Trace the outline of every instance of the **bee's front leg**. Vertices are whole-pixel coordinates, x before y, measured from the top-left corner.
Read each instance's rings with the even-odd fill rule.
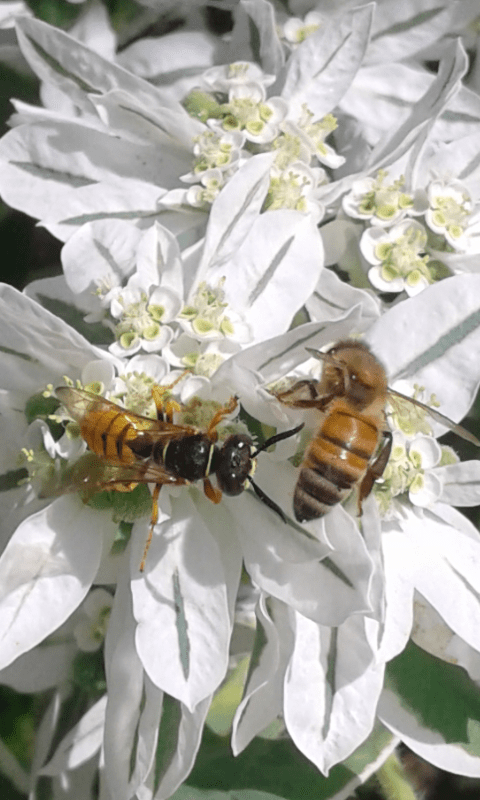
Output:
[[[302,408],[304,409],[315,408],[320,411],[324,411],[328,406],[338,395],[335,391],[323,394],[319,394],[317,388],[317,383],[309,379],[305,379],[296,382],[291,388],[281,392],[274,393],[274,396],[283,404],[293,408]]]

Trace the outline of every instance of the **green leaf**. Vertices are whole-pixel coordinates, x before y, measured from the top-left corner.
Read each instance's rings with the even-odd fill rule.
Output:
[[[375,762],[375,769],[381,761],[380,756],[384,753],[386,759],[398,741],[389,730],[384,727],[379,721],[377,721],[370,736],[342,763],[357,775],[361,775],[365,773],[363,781],[371,774],[371,767]]]
[[[20,481],[28,480],[28,470],[22,467],[18,469],[8,471],[0,475],[0,492],[8,491],[18,487]]]
[[[181,721],[181,710],[179,702],[165,693],[163,701],[163,707],[159,735],[159,742],[163,743],[162,747],[157,747],[155,763],[154,791],[156,791],[161,783],[162,777],[166,772],[174,759],[176,748],[178,744],[178,737]]]
[[[76,20],[79,16],[82,10],[80,5],[65,2],[65,0],[26,0],[26,4],[30,7],[35,16],[52,25],[62,28],[69,28]]]
[[[110,18],[110,22],[116,31],[122,31],[129,26],[135,25],[136,20],[141,19],[141,15],[145,13],[145,9],[142,5],[131,0],[104,0],[106,6],[108,10]]]
[[[226,735],[230,732],[234,715],[241,700],[245,683],[249,660],[246,656],[237,666],[226,682],[223,684],[216,694],[211,704],[207,718],[207,723],[214,732],[220,735]]]
[[[386,688],[390,688],[400,698],[402,709],[413,714],[420,725],[432,731],[437,731],[445,743],[458,745],[472,756],[480,756],[480,693],[478,687],[469,677],[464,669],[436,658],[410,642],[406,649],[387,666]]]
[[[326,778],[299,752],[290,740],[267,740],[256,738],[236,759],[231,752],[229,741],[226,737],[218,737],[206,727],[195,767],[188,779],[188,787],[184,786],[173,795],[174,800],[244,800],[273,800],[278,797],[288,800],[334,800],[338,792],[344,792],[347,786],[351,792],[372,772],[368,765],[377,765],[383,752],[387,758],[396,740],[379,722],[368,740],[349,757],[345,763],[335,766]],[[191,790],[191,786],[202,791],[198,794]]]
[[[171,800],[282,800],[282,798],[278,795],[256,790],[242,790],[224,791],[193,789],[187,785],[179,788],[172,797]]]

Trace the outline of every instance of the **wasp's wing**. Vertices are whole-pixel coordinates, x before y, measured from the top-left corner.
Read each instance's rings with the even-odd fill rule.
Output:
[[[90,392],[71,387],[62,386],[55,390],[56,395],[73,419],[81,425],[87,418],[89,414],[99,414],[109,411],[119,411],[133,426],[137,431],[150,430],[156,439],[179,437],[197,433],[197,429],[192,426],[175,424],[140,415],[126,410],[122,407],[100,396]]]
[[[402,400],[407,401],[421,408],[433,418],[436,421],[453,431],[455,434],[479,447],[480,445],[480,440],[473,434],[460,425],[456,424],[450,419],[436,410],[418,400],[414,399],[395,390],[388,388],[388,396],[398,397]]]
[[[57,397],[75,421],[81,424],[90,413],[120,409],[117,405],[96,394],[83,390],[72,387],[62,386],[56,389],[55,393]]]
[[[45,498],[58,496],[69,493],[80,492],[88,497],[98,492],[115,490],[120,491],[127,491],[140,483],[150,483],[158,485],[183,485],[185,481],[165,470],[162,465],[150,462],[121,465],[111,464],[91,452],[87,452],[73,464],[55,473],[50,480],[42,485],[39,491],[39,496]]]

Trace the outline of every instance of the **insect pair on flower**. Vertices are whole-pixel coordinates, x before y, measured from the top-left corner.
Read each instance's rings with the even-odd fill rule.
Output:
[[[182,407],[168,395],[176,382],[169,386],[152,388],[157,415],[156,419],[135,414],[104,398],[83,390],[65,386],[56,390],[57,397],[80,428],[81,435],[91,451],[90,458],[79,467],[73,466],[67,478],[53,493],[81,490],[88,495],[102,490],[131,491],[138,483],[154,484],[150,530],[140,568],[144,569],[147,552],[158,516],[158,497],[162,485],[179,486],[202,480],[205,494],[213,503],[219,503],[223,495],[239,496],[250,484],[261,501],[286,521],[284,513],[253,480],[257,455],[272,445],[299,432],[304,423],[269,438],[258,449],[246,434],[232,434],[218,446],[218,424],[236,409],[238,401],[235,396],[215,412],[206,429],[173,422],[173,414]],[[431,408],[388,387],[385,369],[364,343],[348,338],[336,344],[325,353],[309,349],[310,354],[324,362],[321,380],[305,379],[297,381],[287,390],[272,393],[281,403],[296,409],[316,409],[319,413],[318,426],[307,447],[301,464],[293,498],[293,513],[300,523],[322,517],[336,504],[343,501],[357,486],[359,508],[385,470],[392,449],[392,435],[386,423],[386,403],[400,399],[418,406],[460,436],[480,446],[480,441],[466,430]],[[217,487],[211,482],[215,475]]]

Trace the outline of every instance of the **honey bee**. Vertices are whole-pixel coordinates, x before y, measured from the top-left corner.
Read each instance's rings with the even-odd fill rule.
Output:
[[[139,571],[144,570],[147,553],[158,517],[158,497],[162,485],[188,485],[202,479],[205,496],[214,503],[219,503],[223,493],[230,496],[240,495],[250,484],[261,500],[285,521],[285,516],[279,506],[267,496],[253,480],[257,455],[276,442],[294,435],[302,426],[272,436],[256,449],[252,439],[244,434],[230,435],[219,448],[216,443],[218,439],[217,427],[222,419],[234,411],[239,403],[235,396],[215,412],[206,430],[202,430],[193,426],[173,423],[173,412],[181,409],[177,401],[165,401],[164,396],[172,387],[157,386],[151,389],[157,412],[157,420],[131,412],[100,396],[81,389],[63,386],[56,389],[57,398],[80,427],[80,433],[91,452],[83,465],[73,466],[68,479],[57,493],[80,490],[87,496],[103,490],[130,491],[139,484],[154,484],[151,523]],[[213,486],[209,478],[216,475],[218,488]]]
[[[390,456],[393,436],[387,426],[385,412],[387,400],[397,397],[421,407],[434,419],[452,430],[461,437],[479,446],[480,442],[474,435],[428,406],[388,387],[385,369],[364,343],[347,339],[336,344],[325,353],[306,348],[311,355],[325,362],[320,381],[308,379],[298,381],[288,390],[274,393],[275,397],[287,406],[306,409],[314,408],[323,413],[323,418],[305,452],[294,492],[293,505],[295,517],[299,522],[310,521],[323,516],[334,506],[347,498],[354,488],[358,486],[358,505],[360,514],[362,502],[370,493],[376,480],[382,476]]]

